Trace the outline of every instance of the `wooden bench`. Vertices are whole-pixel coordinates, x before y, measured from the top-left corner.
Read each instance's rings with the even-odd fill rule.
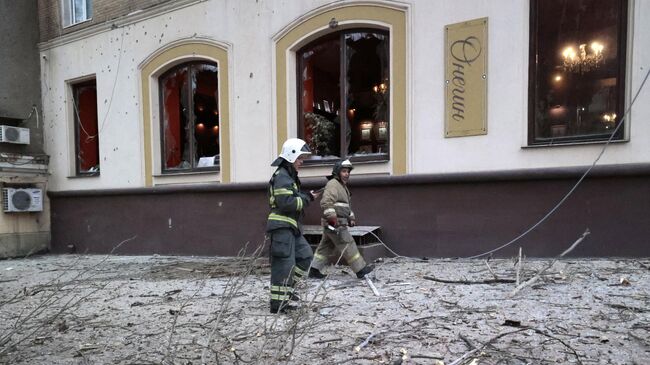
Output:
[[[356,226],[354,227],[348,227],[348,230],[355,241],[359,250],[367,262],[371,262],[380,257],[388,257],[386,248],[383,245],[375,236],[380,236],[381,226]],[[319,225],[303,225],[303,235],[313,248],[315,250],[322,237],[323,227]]]

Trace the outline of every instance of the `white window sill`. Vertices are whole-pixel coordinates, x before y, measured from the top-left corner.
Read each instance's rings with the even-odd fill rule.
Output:
[[[221,181],[221,175],[220,171],[211,170],[209,171],[199,171],[183,172],[173,173],[157,174],[153,175],[153,186],[176,184],[187,184],[202,183],[217,182]]]
[[[373,161],[353,162],[353,170],[351,174],[352,176],[357,175],[377,175],[375,174],[388,175],[391,173],[391,161]],[[330,175],[332,171],[333,164],[325,165],[320,164],[316,165],[311,165],[303,164],[299,172],[299,177],[322,177]]]
[[[558,143],[554,144],[550,143],[546,144],[522,145],[521,148],[524,149],[550,148],[561,147],[577,146],[588,145],[602,145],[607,143],[606,139],[601,141],[585,141],[579,142],[581,141]],[[631,140],[627,139],[612,140],[609,144],[627,143]]]
[[[68,179],[79,179],[92,178],[96,178],[100,177],[100,173],[98,172],[99,173],[87,174],[83,174],[67,176]]]
[[[64,30],[78,25],[90,22],[94,18],[90,17],[92,18],[85,19],[85,20],[74,23],[68,24],[63,26],[62,29],[64,29]]]

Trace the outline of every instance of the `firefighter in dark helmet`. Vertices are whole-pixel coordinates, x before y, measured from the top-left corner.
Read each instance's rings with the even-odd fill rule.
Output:
[[[327,276],[320,271],[329,263],[330,257],[339,257],[343,252],[343,257],[359,279],[363,278],[374,269],[372,265],[367,265],[348,229],[356,225],[356,218],[352,210],[350,194],[348,187],[349,176],[353,167],[350,161],[346,159],[335,164],[326,186],[320,204],[324,212],[321,220],[323,227],[323,233],[322,238],[317,248],[308,277],[321,278]]]
[[[280,155],[271,165],[277,167],[269,183],[269,196],[270,212],[267,222],[267,234],[270,238],[271,288],[270,312],[274,313],[283,312],[297,308],[288,302],[298,298],[294,291],[295,285],[306,276],[313,256],[312,250],[302,234],[302,217],[304,209],[321,193],[308,192],[302,192],[298,172],[303,162],[303,158],[311,153],[309,147],[303,140],[296,138],[291,138],[284,143]]]

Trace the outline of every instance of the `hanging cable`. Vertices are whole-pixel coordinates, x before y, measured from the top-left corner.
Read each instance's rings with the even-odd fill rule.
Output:
[[[86,135],[86,141],[89,141],[97,137],[102,131],[106,123],[108,115],[110,111],[112,104],[119,74],[123,50],[124,36],[124,32],[125,30],[123,25],[122,29],[120,46],[118,50],[119,54],[117,65],[115,72],[115,76],[111,92],[106,111],[102,119],[101,123],[98,127],[97,133],[92,135],[86,131],[80,118],[79,115],[78,107],[75,100],[73,100],[73,105],[76,116],[77,116],[78,124],[81,129]]]
[[[40,118],[37,106],[35,105],[32,107],[36,114],[36,129],[38,129],[40,124]]]
[[[113,84],[110,98],[108,104],[107,109],[97,134],[101,133],[105,125],[113,100],[120,69],[121,62],[123,51],[124,36],[125,30],[125,26],[122,26],[121,40],[120,47],[118,50],[119,54],[116,70],[115,77]]]
[[[620,121],[617,127],[616,127],[596,158],[591,165],[582,175],[570,190],[552,209],[537,222],[515,238],[508,242],[496,248],[474,256],[465,257],[465,259],[473,259],[489,255],[511,245],[525,236],[544,222],[569,198],[582,182],[595,166],[602,156],[616,134],[626,119],[643,88],[650,74],[650,69],[649,69],[631,102]],[[404,256],[399,255],[380,239],[377,235],[372,232],[367,232],[372,234],[382,245],[398,258],[404,258]]]
[[[623,125],[633,106],[644,86],[650,74],[650,69],[649,69],[631,102],[620,121],[617,127],[616,127],[596,158],[589,168],[585,171],[577,182],[563,198],[543,217],[539,221],[515,238],[508,242],[494,249],[474,256],[466,257],[468,259],[472,259],[482,257],[498,251],[512,244],[525,236],[544,222],[569,198],[582,182],[595,166],[602,156],[619,129]]]

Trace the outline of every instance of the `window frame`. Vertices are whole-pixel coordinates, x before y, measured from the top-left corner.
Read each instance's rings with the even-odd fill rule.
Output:
[[[612,134],[597,134],[585,136],[571,136],[552,138],[547,141],[536,141],[535,130],[536,94],[538,54],[538,22],[536,11],[541,0],[529,0],[529,49],[528,96],[527,147],[540,147],[561,146],[581,144],[605,143],[611,138],[611,142],[618,142],[625,141],[629,128],[628,118],[621,121],[622,125],[612,138]],[[617,27],[618,31],[617,76],[617,108],[623,116],[626,106],[627,82],[628,24],[628,18],[630,14],[629,0],[621,0],[620,9],[621,16]]]
[[[164,124],[165,120],[164,102],[163,98],[164,86],[161,81],[168,75],[184,67],[188,67],[188,79],[191,77],[193,65],[209,65],[217,68],[217,83],[216,88],[219,92],[220,69],[218,61],[198,60],[192,60],[176,64],[163,72],[157,77],[158,83],[159,125],[160,166],[160,173],[163,175],[173,175],[184,174],[221,172],[221,156],[222,152],[221,131],[219,135],[219,150],[218,158],[215,158],[214,165],[206,167],[200,167],[192,166],[191,168],[179,169],[171,169],[166,167],[165,140]],[[191,88],[191,80],[187,81],[187,98],[188,106],[193,104],[193,94]],[[194,107],[189,107],[189,113],[188,123],[192,123],[192,132],[196,127],[194,120]],[[190,156],[194,156],[196,148],[196,142],[192,139],[190,146]],[[221,125],[221,113],[219,116],[219,125]],[[219,105],[219,97],[216,98],[217,105]],[[191,164],[194,165],[193,159]]]
[[[80,177],[87,177],[98,176],[101,174],[101,159],[99,153],[99,123],[97,97],[97,81],[95,77],[70,84],[72,93],[73,113],[75,156],[74,154],[75,168],[75,176]],[[79,106],[78,102],[79,98],[79,88],[90,86],[90,85],[94,85],[96,95],[95,99],[97,118],[97,133],[95,137],[97,138],[97,147],[98,163],[100,167],[97,171],[82,171],[80,167],[80,129],[81,123]]]
[[[62,12],[63,28],[66,28],[92,20],[93,6],[92,0],[61,0],[61,8]],[[83,3],[83,7],[85,14],[84,19],[79,21],[75,20],[76,11],[75,2],[80,1]]]
[[[323,34],[313,39],[299,47],[296,51],[295,75],[296,79],[296,113],[298,123],[297,130],[299,138],[304,138],[305,128],[305,122],[302,110],[302,105],[303,85],[301,72],[302,62],[300,56],[304,53],[303,50],[307,46],[325,38],[330,37],[334,34],[338,35],[340,51],[339,58],[339,82],[340,88],[339,93],[340,117],[347,116],[347,102],[348,84],[346,79],[347,65],[347,48],[345,45],[345,38],[346,34],[367,32],[368,33],[377,33],[385,36],[389,45],[391,44],[391,30],[385,28],[362,26],[342,29],[334,32]],[[392,126],[391,113],[391,98],[388,98],[386,113],[389,119],[388,124],[388,134],[387,138],[388,148],[386,152],[379,155],[368,156],[358,155],[347,155],[348,151],[343,151],[343,147],[346,143],[345,133],[348,129],[348,123],[341,123],[339,139],[340,149],[338,158],[320,159],[305,159],[304,164],[310,166],[330,166],[341,159],[348,159],[353,162],[387,162],[391,160],[391,146],[392,142],[391,133]],[[388,53],[388,62],[390,65],[392,55],[389,46]],[[391,80],[391,73],[392,69],[389,66],[389,75],[388,79]],[[390,85],[388,91],[390,96],[391,90]]]

